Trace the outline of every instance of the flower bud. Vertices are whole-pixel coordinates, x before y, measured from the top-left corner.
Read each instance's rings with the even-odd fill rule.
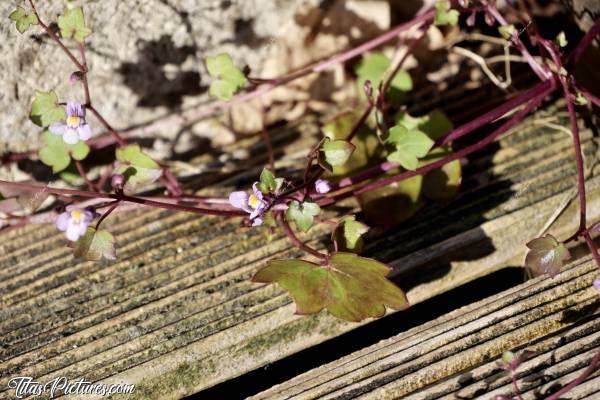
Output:
[[[125,182],[125,178],[124,176],[120,174],[112,175],[111,184],[114,190],[122,190]]]
[[[372,96],[372,84],[370,80],[366,80],[364,83],[363,88],[365,94],[369,100]]]
[[[475,25],[476,21],[476,11],[472,11],[468,18],[467,18],[466,22],[467,26],[471,27]]]
[[[329,181],[322,179],[317,179],[315,183],[315,189],[318,193],[323,194],[328,193],[331,189],[331,185]]]
[[[71,83],[75,83],[81,81],[83,78],[83,73],[80,71],[76,71],[71,74],[69,79]]]

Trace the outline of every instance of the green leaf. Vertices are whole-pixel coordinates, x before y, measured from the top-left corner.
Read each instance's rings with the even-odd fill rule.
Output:
[[[48,92],[36,91],[34,99],[31,107],[30,118],[32,122],[39,126],[44,127],[48,126],[56,122],[63,121],[65,120],[67,116],[64,108],[58,104],[58,98],[55,92],[53,91]]]
[[[385,142],[394,144],[397,147],[395,151],[388,155],[387,159],[392,162],[398,163],[407,170],[416,170],[418,166],[418,158],[425,157],[432,147],[434,143],[426,134],[418,130],[409,130],[405,127],[401,125],[396,125],[389,130],[389,135]]]
[[[404,126],[408,131],[413,130],[420,129],[424,131],[421,126],[426,123],[429,117],[413,117],[405,111],[401,111],[395,115],[394,118],[396,125]]]
[[[509,25],[503,25],[498,27],[498,30],[500,34],[504,39],[509,40],[512,36],[515,31],[515,26],[511,24],[507,24]]]
[[[353,153],[356,147],[350,142],[343,140],[331,140],[326,137],[320,148],[318,160],[320,165],[329,172],[333,172],[333,167],[344,165],[349,159]]]
[[[391,63],[390,59],[382,53],[375,52],[364,55],[361,60],[357,65],[355,69],[357,76],[357,84],[362,97],[364,98],[364,93],[363,88],[366,81],[370,80],[374,91],[374,96],[377,97],[379,85],[384,78],[386,73],[390,67]],[[402,98],[402,93],[412,90],[413,84],[410,74],[405,71],[399,70],[390,83],[391,91],[390,96],[394,101],[399,102]]]
[[[78,141],[76,144],[72,145],[67,145],[71,156],[74,159],[80,161],[86,158],[89,153],[90,149],[88,145],[83,141]]]
[[[52,168],[54,173],[62,171],[68,167],[72,158],[79,160],[85,159],[89,153],[90,149],[88,145],[85,142],[81,141],[73,145],[65,143],[61,135],[55,135],[46,130],[42,134],[43,147],[39,150],[38,154],[42,162]]]
[[[442,167],[429,172],[424,175],[422,192],[428,199],[439,201],[445,201],[455,197],[458,192],[462,178],[462,168],[459,160],[455,160],[443,165]],[[419,161],[419,167],[435,162],[446,157],[452,153],[452,148],[448,145],[436,148],[430,151],[428,155]]]
[[[377,137],[370,130],[365,124],[359,130],[352,140],[352,144],[357,146],[350,158],[345,164],[333,167],[332,175],[335,177],[346,176],[357,172],[367,165],[370,161],[374,161],[382,150]],[[345,112],[339,114],[324,125],[322,129],[324,136],[332,140],[345,140],[348,136],[360,118],[362,112]]]
[[[162,170],[158,163],[141,151],[140,146],[136,144],[132,144],[116,149],[116,158],[119,162],[114,174],[121,174],[126,178],[126,182],[124,186],[125,193],[135,193],[141,187],[152,183],[159,179],[162,174]]]
[[[258,186],[261,191],[265,194],[270,193],[275,193],[278,188],[278,182],[273,173],[268,169],[264,168],[260,176],[260,181]]]
[[[272,212],[270,211],[269,211],[264,214],[262,218],[263,220],[262,226],[270,228],[274,228],[278,226],[275,218]]]
[[[538,238],[532,240],[526,244],[529,250],[526,256],[526,266],[533,272],[534,276],[538,276],[547,274],[552,277],[559,273],[562,267],[564,262],[570,259],[570,255],[568,250],[564,244],[560,242],[550,234],[546,234],[545,236]]]
[[[566,47],[568,43],[568,40],[566,39],[566,35],[564,31],[561,31],[557,36],[555,40],[555,41],[559,46],[560,47]]]
[[[419,175],[403,181],[361,194],[358,198],[366,220],[371,225],[388,227],[398,224],[410,217],[422,207],[423,203],[420,198],[423,177]],[[345,165],[334,167],[333,172],[328,177],[334,180],[340,177],[356,174],[368,167],[384,161],[388,153],[377,137],[368,126],[364,125],[351,141],[357,148]],[[338,115],[327,123],[322,129],[325,136],[331,139],[345,139],[361,116],[362,112],[345,112]],[[397,174],[397,171],[389,171],[385,177]],[[411,118],[407,113],[407,118]]]
[[[233,61],[229,55],[224,53],[211,57],[207,57],[206,62],[207,70],[212,77],[216,78],[211,84],[209,91],[210,94],[222,100],[230,100],[235,93],[246,84],[247,80],[244,74],[234,65]]]
[[[588,103],[588,101],[586,97],[580,93],[578,91],[575,101],[577,105],[587,105]]]
[[[326,308],[333,316],[341,319],[358,322],[367,318],[377,318],[385,315],[385,305],[397,310],[408,308],[408,302],[404,293],[396,286],[386,278],[392,268],[375,260],[361,257],[351,253],[336,253],[331,258],[328,265],[324,266],[301,260],[274,260],[254,275],[253,282],[277,283],[285,289],[290,292],[296,304],[298,314],[314,314]]]
[[[321,210],[318,204],[311,202],[306,202],[300,203],[293,199],[290,203],[286,212],[286,219],[290,222],[294,222],[299,230],[303,232],[307,232],[311,228],[314,223],[314,217],[320,214]]]
[[[456,10],[450,9],[451,7],[449,0],[438,0],[435,6],[436,10],[434,22],[437,26],[448,25],[454,26],[458,24],[459,12]]]
[[[73,38],[78,42],[83,43],[88,36],[93,32],[86,26],[83,11],[81,7],[71,9],[67,9],[62,16],[58,16],[58,25],[60,29],[61,35],[64,38]]]
[[[514,353],[510,351],[507,351],[503,353],[502,357],[502,361],[507,364],[511,363],[515,358],[515,354]]]
[[[98,261],[102,259],[116,260],[115,240],[112,234],[105,230],[96,231],[96,229],[92,227],[88,227],[86,233],[76,242],[70,245],[74,248],[74,257],[90,261]]]
[[[419,158],[424,157],[432,147],[434,143],[429,137],[429,136],[422,132],[417,130],[409,131],[405,128],[401,126],[395,126],[390,129],[390,134],[388,141],[396,145],[397,147],[402,149]]]
[[[19,32],[22,33],[26,32],[30,27],[30,26],[39,24],[39,20],[35,14],[28,14],[23,8],[19,6],[18,8],[9,15],[9,19],[15,22],[16,27]]]
[[[405,169],[413,171],[418,168],[418,160],[416,156],[405,150],[401,148],[397,148],[396,150],[388,155],[387,160],[401,165]]]
[[[217,98],[225,101],[230,100],[237,91],[237,87],[233,84],[228,81],[222,80],[216,80],[211,83],[209,90],[209,94]]]
[[[423,175],[418,175],[359,195],[358,198],[362,209],[369,224],[384,227],[389,227],[401,223],[411,217],[422,207],[424,203],[421,198]],[[397,174],[397,171],[388,171],[381,179]]]
[[[420,117],[413,117],[403,111],[400,112],[395,115],[394,119],[397,125],[404,126],[408,131],[419,130],[427,134],[431,139],[436,140],[453,129],[453,124],[444,113],[438,110],[435,110],[427,115]]]
[[[236,68],[232,59],[230,55],[226,53],[222,53],[217,55],[206,59],[206,63],[207,69],[210,75],[214,77],[220,77],[227,73],[230,69],[234,69]]]
[[[349,216],[342,219],[334,232],[334,235],[340,249],[358,253],[362,250],[363,244],[362,236],[369,231],[369,226],[355,220],[355,216]]]
[[[456,160],[444,165],[440,168],[429,172],[425,175],[423,182],[423,194],[433,200],[447,200],[455,196],[458,190],[462,174],[460,165],[460,161]],[[423,132],[431,139],[436,140],[452,130],[453,126],[451,121],[446,116],[443,112],[435,110],[428,115],[418,118],[412,117],[403,111],[395,116],[397,125],[405,128],[410,132]],[[453,149],[449,146],[444,146],[446,147],[433,149],[427,154],[425,158],[420,159],[416,168],[435,162],[450,154]],[[400,163],[401,160],[410,167],[414,167],[415,158],[401,152],[388,156],[388,160]],[[398,134],[403,133],[401,128]],[[397,139],[396,136],[391,139]]]
[[[438,110],[434,110],[426,116],[420,119],[421,120],[417,129],[427,134],[431,139],[436,140],[453,129],[453,124],[444,113]]]

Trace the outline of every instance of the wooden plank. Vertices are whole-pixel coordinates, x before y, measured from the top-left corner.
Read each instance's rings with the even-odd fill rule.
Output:
[[[525,349],[535,352],[535,356],[523,364],[518,371],[518,380],[524,399],[536,399],[549,394],[568,383],[584,371],[600,347],[600,300],[591,282],[599,274],[596,265],[588,257],[575,262],[555,278],[541,277],[461,309],[298,376],[255,396],[250,399],[339,399],[354,398],[385,399],[398,398],[414,400],[437,399],[493,399],[498,395],[512,395],[511,377],[500,368],[498,361],[505,350],[520,351]],[[595,399],[600,395],[600,371],[596,371],[592,376],[565,397],[571,399]]]
[[[119,260],[114,263],[77,262],[63,246],[63,239],[53,226],[28,226],[5,233],[0,248],[0,397],[7,397],[6,384],[10,376],[23,375],[45,381],[57,376],[84,377],[92,381],[137,383],[136,398],[175,398],[207,388],[361,326],[339,321],[326,314],[301,318],[293,315],[294,307],[288,295],[276,286],[250,283],[248,278],[270,258],[299,255],[281,235],[270,242],[261,230],[239,229],[238,221],[188,215],[158,210],[139,210],[110,217],[111,227],[119,238]],[[497,151],[481,152],[466,168],[463,194],[449,206],[433,204],[421,213],[422,218],[388,231],[374,234],[365,252],[395,266],[400,286],[410,282],[408,296],[414,304],[503,267],[521,264],[525,241],[535,236],[574,187],[571,139],[562,132],[536,126],[537,117],[529,120],[500,142]],[[283,132],[283,137],[297,136],[287,162],[305,157],[306,140],[314,140],[315,122],[300,133]],[[560,237],[576,227],[576,204],[570,204],[551,230]],[[590,218],[600,218],[600,179],[596,173],[589,178]],[[431,282],[419,281],[416,271],[448,263],[449,269],[441,278]],[[598,155],[590,130],[583,130],[584,149],[589,159]],[[242,173],[233,172],[229,183],[249,180],[248,161]],[[474,259],[469,252],[483,245],[495,247]],[[318,231],[310,238],[317,247],[325,231]],[[222,185],[220,190],[225,193],[232,186]]]

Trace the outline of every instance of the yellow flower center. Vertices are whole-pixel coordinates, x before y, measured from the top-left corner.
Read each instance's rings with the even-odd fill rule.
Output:
[[[80,221],[82,218],[82,212],[78,210],[74,210],[72,211],[71,212],[71,218],[76,222],[80,222]]]
[[[254,194],[250,194],[249,198],[248,199],[248,204],[254,209],[255,209],[259,206],[260,202],[260,201]]]
[[[69,116],[66,122],[69,127],[74,128],[79,127],[80,123],[80,118],[77,116]]]

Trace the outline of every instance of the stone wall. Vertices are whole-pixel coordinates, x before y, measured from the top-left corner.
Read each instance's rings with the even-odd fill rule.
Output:
[[[118,128],[128,127],[177,110],[197,105],[208,100],[206,93],[209,82],[202,59],[218,51],[229,51],[240,65],[259,66],[273,39],[283,34],[293,19],[300,0],[89,0],[68,2],[69,6],[83,5],[87,20],[94,33],[90,38],[87,55],[90,68],[90,85],[95,105]],[[39,145],[39,128],[27,120],[28,110],[35,90],[56,90],[61,100],[72,99],[83,100],[80,84],[71,84],[68,78],[74,68],[58,47],[36,26],[21,36],[7,17],[16,6],[26,2],[14,0],[5,0],[0,3],[0,130],[0,155],[9,151],[22,151],[35,148]],[[38,10],[46,22],[55,21],[67,2],[60,0],[37,1]],[[95,124],[97,132],[102,128]]]

